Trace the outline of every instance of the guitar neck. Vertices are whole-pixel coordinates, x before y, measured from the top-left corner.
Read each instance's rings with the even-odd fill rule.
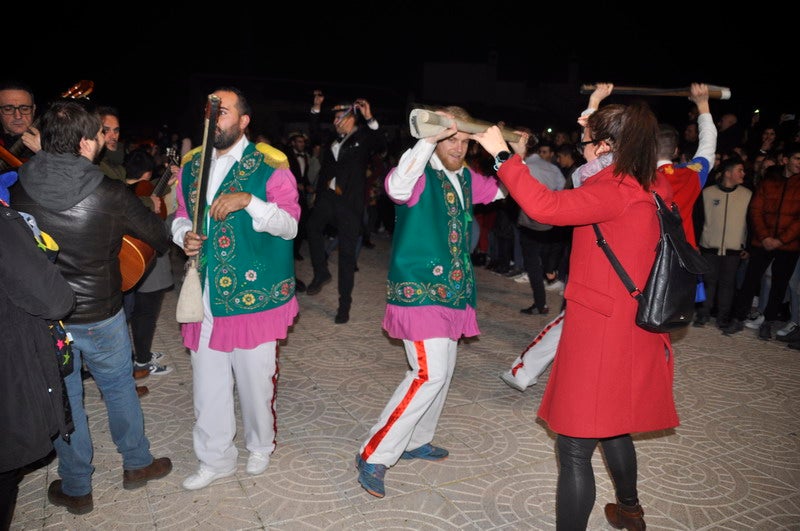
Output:
[[[171,165],[176,165],[177,166],[179,162],[173,153],[168,153],[166,166],[162,171],[157,183],[154,186],[152,194],[159,197],[163,196],[166,190],[171,177]]]
[[[15,169],[22,165],[25,161],[21,158],[26,148],[21,136],[8,148],[0,147],[0,173]],[[37,127],[38,119],[32,123],[31,127]]]

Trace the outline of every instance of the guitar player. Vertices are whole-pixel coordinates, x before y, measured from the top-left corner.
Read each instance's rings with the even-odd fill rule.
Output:
[[[101,118],[73,100],[55,101],[43,114],[40,125],[42,149],[18,169],[19,180],[11,189],[12,207],[35,216],[40,228],[51,235],[60,246],[57,266],[76,293],[77,307],[64,321],[68,332],[73,336],[74,371],[64,379],[76,427],[69,444],[60,440],[54,441],[59,460],[59,478],[50,484],[48,494],[49,503],[66,507],[71,513],[84,514],[92,510],[93,446],[83,402],[83,384],[79,368],[85,363],[104,399],[112,437],[122,458],[122,486],[127,489],[139,488],[170,473],[173,463],[167,458],[153,458],[144,428],[142,408],[135,389],[131,340],[122,305],[122,276],[118,256],[123,236],[129,234],[144,241],[161,255],[169,250],[170,241],[163,220],[148,208],[120,182],[108,179],[94,162],[104,144]],[[112,476],[101,474],[105,484]],[[110,464],[97,463],[99,469]]]
[[[0,122],[2,122],[2,136],[0,142],[0,174],[15,168],[41,149],[40,133],[33,126],[36,108],[32,90],[22,83],[11,81],[0,82]],[[18,149],[12,149],[16,145]]]

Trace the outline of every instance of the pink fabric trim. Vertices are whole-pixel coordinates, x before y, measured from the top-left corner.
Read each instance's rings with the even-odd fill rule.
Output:
[[[288,331],[299,311],[299,305],[295,296],[289,302],[279,307],[261,312],[250,314],[213,318],[214,323],[209,345],[211,349],[226,352],[232,352],[235,348],[250,349],[267,342],[287,338]],[[187,323],[182,325],[183,345],[193,351],[198,350],[201,327],[202,323]]]
[[[401,339],[416,341],[435,338],[447,338],[457,341],[463,336],[468,337],[478,336],[480,334],[475,309],[468,305],[463,310],[434,305],[416,306],[410,307],[387,304],[382,326],[391,337]]]

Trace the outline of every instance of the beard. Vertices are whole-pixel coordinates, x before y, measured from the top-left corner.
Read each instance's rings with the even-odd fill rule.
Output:
[[[214,139],[213,147],[217,149],[227,149],[234,145],[239,139],[241,137],[242,131],[235,127],[233,127],[227,130],[217,129]]]

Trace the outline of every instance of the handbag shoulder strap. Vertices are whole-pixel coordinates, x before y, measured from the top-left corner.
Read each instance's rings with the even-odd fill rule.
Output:
[[[632,298],[639,299],[642,295],[641,290],[637,288],[629,276],[604,238],[598,224],[592,224],[597,237],[596,244],[603,250],[612,266],[622,281]]]

